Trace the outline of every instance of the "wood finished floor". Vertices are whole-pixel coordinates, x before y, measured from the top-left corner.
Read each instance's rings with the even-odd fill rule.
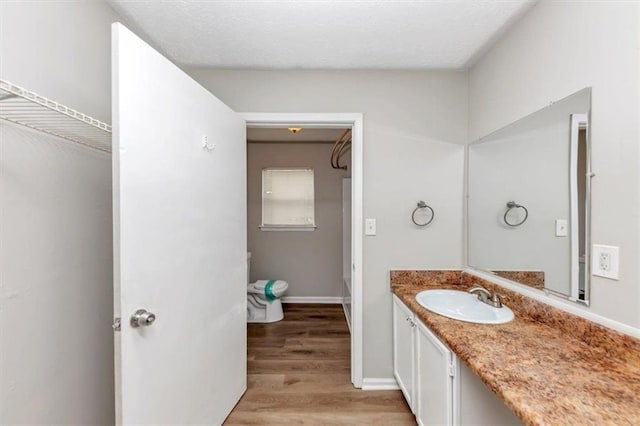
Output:
[[[248,389],[227,419],[224,425],[416,425],[415,420],[400,391],[364,391],[355,389],[350,381],[350,335],[341,305],[311,304],[284,304],[285,320],[270,324],[248,324]]]

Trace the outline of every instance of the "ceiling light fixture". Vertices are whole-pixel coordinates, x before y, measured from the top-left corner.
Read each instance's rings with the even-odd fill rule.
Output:
[[[301,131],[303,129],[299,127],[289,127],[288,130],[292,132],[294,134],[295,134]]]

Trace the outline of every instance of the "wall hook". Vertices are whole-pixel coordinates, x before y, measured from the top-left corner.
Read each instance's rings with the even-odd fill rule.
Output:
[[[211,143],[208,141],[208,137],[207,135],[203,135],[202,140],[202,148],[208,151],[212,151],[215,149],[216,145],[215,143]]]

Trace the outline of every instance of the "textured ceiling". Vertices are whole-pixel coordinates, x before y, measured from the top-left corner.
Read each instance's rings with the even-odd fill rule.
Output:
[[[107,0],[123,18],[124,22],[178,64],[187,67],[211,67],[269,69],[456,69],[467,67],[513,23],[533,5],[536,0],[323,0],[261,0],[155,1]]]

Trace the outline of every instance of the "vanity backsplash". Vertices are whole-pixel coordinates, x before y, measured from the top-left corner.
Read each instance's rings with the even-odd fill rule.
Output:
[[[493,270],[492,273],[502,278],[508,279],[519,283],[525,285],[529,286],[536,289],[543,290],[545,285],[545,275],[544,271],[525,271],[503,270]]]
[[[398,270],[390,272],[390,283],[392,288],[402,286],[416,286],[424,289],[451,285],[465,291],[475,285],[480,285],[491,291],[504,295],[503,301],[520,318],[541,323],[556,329],[569,336],[582,341],[591,346],[600,348],[611,355],[627,360],[633,360],[640,369],[640,340],[575,315],[538,301],[461,270]]]

